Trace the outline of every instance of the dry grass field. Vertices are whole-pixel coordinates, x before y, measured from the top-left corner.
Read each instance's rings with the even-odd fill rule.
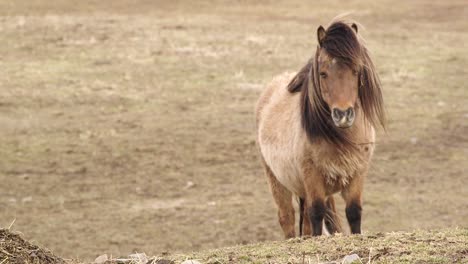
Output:
[[[380,232],[448,227],[468,227],[468,51],[468,5],[467,1],[352,1],[203,1],[118,0],[112,1],[86,0],[82,1],[4,0],[0,2],[0,213],[0,226],[22,231],[26,237],[62,256],[91,260],[100,254],[127,255],[135,251],[159,254],[166,252],[183,252],[282,239],[275,208],[260,164],[255,142],[254,104],[262,88],[272,77],[285,71],[297,71],[315,51],[317,26],[326,24],[338,14],[351,11],[350,17],[365,26],[360,31],[366,39],[381,77],[389,122],[387,132],[380,132],[372,167],[365,186],[363,232]]]

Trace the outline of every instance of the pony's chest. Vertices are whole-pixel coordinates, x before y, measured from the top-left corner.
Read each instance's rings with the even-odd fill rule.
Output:
[[[346,155],[335,152],[329,153],[323,153],[317,156],[316,161],[316,166],[319,171],[323,176],[327,185],[336,191],[348,185],[352,178],[359,174],[364,173],[367,166],[369,160],[369,156],[362,152],[358,152],[354,154],[350,154]]]

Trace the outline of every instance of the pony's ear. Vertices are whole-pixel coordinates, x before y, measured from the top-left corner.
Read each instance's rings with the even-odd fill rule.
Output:
[[[326,34],[325,29],[320,25],[317,30],[317,37],[319,45],[321,45],[324,38]]]
[[[358,26],[354,23],[353,22],[351,26],[352,28],[355,32],[357,35],[358,31]]]

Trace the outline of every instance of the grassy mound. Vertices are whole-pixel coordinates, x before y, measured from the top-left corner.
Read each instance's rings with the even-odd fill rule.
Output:
[[[337,235],[333,236],[303,239],[299,238],[289,240],[224,248],[189,254],[182,254],[166,255],[162,258],[151,258],[141,262],[134,259],[111,259],[101,262],[106,264],[117,263],[123,263],[144,264],[149,263],[164,264],[173,263],[177,264],[187,260],[196,260],[204,264],[239,263],[295,263],[306,264],[318,263],[322,264],[341,263],[346,255],[356,254],[361,258],[357,263],[468,263],[468,228],[453,228],[440,230],[420,230],[412,232],[401,232],[368,234],[357,236]],[[4,229],[0,229],[0,264],[9,263],[59,263],[78,264],[78,261],[65,260],[24,240],[21,236]]]
[[[13,263],[38,264],[47,263],[66,263],[62,258],[56,256],[48,250],[44,249],[32,244],[24,239],[18,234],[12,232],[7,229],[0,229],[0,264]]]
[[[325,237],[302,239],[297,238],[285,241],[272,242],[225,248],[190,254],[173,256],[173,260],[177,263],[187,259],[195,259],[203,263],[308,263],[341,263],[345,255],[358,254],[362,263],[468,263],[468,229],[454,228],[456,229],[430,230],[420,230],[412,232],[401,232],[369,234],[357,236],[340,235]]]

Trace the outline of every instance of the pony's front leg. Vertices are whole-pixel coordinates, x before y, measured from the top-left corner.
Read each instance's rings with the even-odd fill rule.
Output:
[[[307,214],[305,214],[309,219],[313,237],[316,236],[322,235],[322,231],[323,221],[327,211],[325,202],[326,196],[325,184],[324,179],[321,174],[316,171],[313,167],[306,165],[304,169],[304,185],[306,193],[306,210]]]
[[[352,234],[360,234],[361,232],[362,203],[363,175],[359,175],[352,178],[352,179],[346,188],[342,191],[342,195],[345,201],[346,205],[346,215],[350,228]]]

